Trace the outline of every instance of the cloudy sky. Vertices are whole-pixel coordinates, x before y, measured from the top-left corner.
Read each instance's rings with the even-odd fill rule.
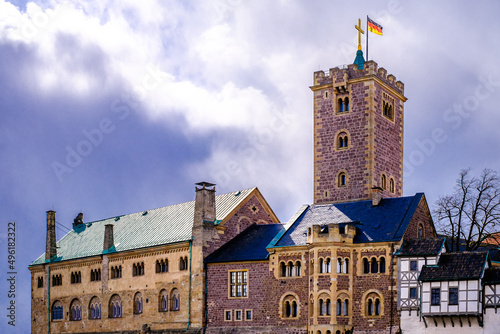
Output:
[[[500,169],[500,72],[499,57],[500,3],[496,1],[362,1],[358,2],[281,0],[147,1],[0,1],[0,189],[1,255],[0,277],[7,275],[7,222],[16,222],[17,324],[13,332],[2,315],[0,330],[9,328],[9,333],[29,333],[30,278],[27,266],[45,250],[45,211],[57,210],[57,222],[70,228],[74,216],[83,211],[85,222],[177,203],[194,199],[194,183],[203,180],[216,182],[218,194],[257,186],[282,221],[287,221],[301,204],[312,202],[312,94],[309,89],[314,71],[354,62],[357,40],[355,25],[360,17],[366,27],[366,14],[384,27],[384,36],[370,35],[370,57],[406,84],[404,195],[424,191],[431,205],[442,195],[450,192],[460,169],[470,167],[477,172],[484,168]],[[1,278],[1,309],[8,304],[6,282]],[[58,239],[66,232],[63,226],[57,230]]]

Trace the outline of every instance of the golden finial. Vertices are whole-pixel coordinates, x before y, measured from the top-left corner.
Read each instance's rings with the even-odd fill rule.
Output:
[[[358,50],[362,50],[361,45],[361,34],[364,34],[364,32],[361,28],[361,21],[362,20],[358,19],[358,23],[357,27],[355,24],[355,27],[358,31]]]

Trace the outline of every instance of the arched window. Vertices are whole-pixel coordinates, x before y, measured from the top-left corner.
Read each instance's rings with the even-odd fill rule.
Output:
[[[338,183],[337,181],[338,187],[342,187],[346,186],[347,182],[347,177],[345,172],[340,172],[338,175]]]
[[[349,142],[347,133],[345,132],[340,132],[337,137],[337,148],[339,149],[343,149],[348,147],[349,146]]]
[[[349,272],[349,268],[348,270],[349,264],[349,259],[347,258],[345,258],[344,262],[343,273],[348,274]]]
[[[394,180],[391,176],[389,183],[389,191],[392,193],[396,192],[395,191],[395,185]]]
[[[371,260],[371,273],[378,273],[378,263],[376,259],[376,258],[373,257]]]
[[[387,186],[387,182],[385,174],[382,174],[381,179],[381,188],[385,190]]]
[[[336,307],[336,315],[339,316],[342,314],[342,302],[340,298],[338,300],[337,298]]]
[[[378,316],[382,314],[381,305],[381,298],[377,293],[373,292],[367,295],[365,300],[366,310],[366,312],[365,310],[367,316]]]
[[[339,98],[337,104],[338,112],[344,112],[345,110],[344,111],[344,106],[342,98]]]
[[[385,257],[381,257],[380,260],[380,265],[379,263],[380,269],[380,273],[384,273],[386,272],[386,268]]]
[[[324,273],[325,268],[324,267],[324,261],[321,257],[319,260],[319,271],[320,273]]]
[[[53,303],[52,310],[52,320],[62,320],[63,318],[63,306],[61,302],[57,300]]]
[[[325,301],[324,303],[323,299],[319,299],[319,314],[320,316],[324,316],[326,314],[325,305]]]
[[[134,262],[133,267],[132,276],[136,276],[138,275],[138,271],[137,266]]]
[[[96,296],[95,296],[90,300],[89,307],[89,319],[101,319],[101,302],[100,302],[98,297]]]
[[[349,310],[349,303],[348,299],[345,299],[343,303],[343,314],[344,316],[348,316]]]
[[[344,107],[345,111],[349,111],[349,99],[347,96],[344,100]]]
[[[281,277],[286,277],[286,266],[284,262],[281,262],[280,265],[280,269]]]
[[[300,275],[301,277],[301,262],[299,261],[297,261],[295,265],[295,276],[299,277]]]
[[[369,262],[367,258],[364,258],[363,261],[363,265],[364,271],[362,271],[366,274],[370,273],[370,266]]]
[[[168,300],[169,300],[167,291],[164,289],[160,291],[159,298],[159,302],[158,300],[159,306],[159,312],[167,312],[168,310]]]
[[[295,296],[291,295],[286,295],[282,300],[281,305],[282,308],[281,313],[283,318],[296,318],[298,315],[298,301]]]
[[[134,297],[134,314],[142,314],[143,312],[143,301],[142,294],[139,292],[137,292]]]
[[[116,294],[111,297],[109,302],[108,313],[110,318],[121,318],[122,316],[122,304],[121,299],[118,294],[117,296]]]
[[[330,258],[327,258],[325,261],[325,273],[330,273],[331,271],[331,262]]]
[[[180,295],[179,291],[175,288],[174,288],[171,293],[171,310],[174,311],[179,311],[180,309]]]
[[[325,303],[325,307],[326,315],[329,316],[331,315],[331,303],[330,299],[327,299]]]
[[[343,269],[343,265],[342,260],[343,259],[339,258],[337,260],[337,273],[342,273]]]
[[[74,298],[70,305],[70,321],[77,321],[82,319],[82,306],[81,302],[78,299]]]
[[[294,276],[294,265],[291,261],[289,262],[288,263],[287,269],[287,274],[289,275],[286,275],[290,277]]]
[[[421,238],[423,238],[423,228],[422,224],[419,224],[418,229],[418,236],[419,240]]]

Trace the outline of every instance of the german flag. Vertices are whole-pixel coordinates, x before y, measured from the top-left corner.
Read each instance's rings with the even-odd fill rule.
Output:
[[[368,29],[369,31],[378,35],[383,35],[382,29],[383,29],[381,25],[378,24],[372,20],[368,17]]]

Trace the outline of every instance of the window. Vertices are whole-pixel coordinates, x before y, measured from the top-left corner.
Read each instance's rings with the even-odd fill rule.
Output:
[[[137,292],[134,297],[134,304],[133,306],[134,314],[142,314],[143,312],[143,301],[142,294],[139,292]]]
[[[242,311],[240,310],[236,310],[235,313],[235,321],[241,321],[242,319]]]
[[[342,273],[343,269],[343,265],[342,260],[343,259],[339,258],[337,260],[337,273]]]
[[[101,319],[101,304],[98,298],[99,297],[94,296],[91,300],[89,304],[89,319]]]
[[[344,274],[348,274],[349,272],[349,268],[348,270],[349,264],[349,260],[347,257],[344,262],[343,272]]]
[[[324,261],[321,257],[319,260],[319,273],[324,273]]]
[[[422,224],[419,224],[418,231],[418,236],[419,240],[421,238],[423,238],[423,228]]]
[[[245,320],[248,321],[252,320],[252,310],[246,310],[245,313]]]
[[[225,313],[225,321],[231,321],[231,319],[232,311],[228,310],[226,310]]]
[[[431,305],[440,305],[440,289],[438,288],[435,288],[431,289]]]
[[[168,272],[168,259],[163,260],[163,259],[156,261],[156,273],[163,273]]]
[[[330,299],[327,299],[325,303],[325,307],[326,315],[329,316],[331,315],[331,303]]]
[[[281,313],[283,318],[294,318],[298,317],[298,302],[295,296],[291,295],[286,295],[282,300],[282,309]]]
[[[386,269],[385,258],[383,257],[381,257],[379,263],[380,271],[379,269],[380,273],[385,273]]]
[[[413,271],[417,271],[418,269],[417,262],[416,260],[412,260],[411,262],[410,260],[410,270]]]
[[[101,269],[92,269],[90,275],[90,281],[101,281]]]
[[[370,265],[367,258],[364,258],[363,261],[363,270],[364,274],[366,274],[370,273]]]
[[[340,172],[338,175],[338,181],[337,183],[338,187],[342,187],[346,186],[347,182],[347,177],[345,172]]]
[[[342,302],[341,299],[337,299],[336,308],[336,315],[339,316],[341,315],[342,306]]]
[[[345,111],[349,111],[349,99],[347,96],[344,100],[344,109]]]
[[[458,288],[450,288],[449,291],[449,305],[458,305]]]
[[[389,190],[391,193],[395,193],[395,186],[394,179],[391,177],[389,181]]]
[[[143,276],[144,274],[144,262],[140,262],[140,263],[133,264],[132,276]]]
[[[43,286],[43,277],[41,276],[42,277],[38,277],[37,280],[37,288],[42,288]]]
[[[70,307],[70,312],[71,310],[70,317],[70,321],[75,321],[82,320],[82,305],[80,301],[77,299],[75,299],[71,302]]]
[[[411,299],[416,299],[417,297],[417,288],[415,287],[411,287],[413,288],[410,288],[409,294]]]
[[[286,277],[287,271],[286,266],[284,262],[281,262],[280,265],[280,271],[281,277]]]
[[[71,284],[74,284],[81,283],[81,272],[79,271],[77,272],[72,272],[71,275]]]
[[[320,316],[324,316],[326,313],[325,307],[325,303],[322,298],[321,300],[320,298],[319,303],[319,314]]]
[[[248,271],[231,271],[229,272],[230,278],[230,285],[229,289],[230,293],[230,297],[234,298],[238,298],[247,297],[248,274]]]
[[[371,261],[371,273],[378,273],[378,263],[376,259],[377,258],[372,258]]]
[[[348,148],[349,144],[349,141],[348,136],[346,132],[340,132],[337,137],[337,149],[344,149]]]
[[[61,302],[57,300],[56,300],[53,305],[52,308],[52,320],[62,320],[63,318],[63,307]]]
[[[175,288],[171,291],[171,310],[174,311],[179,311],[180,309],[180,295],[179,291]]]
[[[387,187],[387,182],[385,174],[382,174],[381,179],[381,188],[385,190]]]
[[[383,115],[387,118],[391,120],[395,119],[394,118],[394,113],[393,106],[391,103],[384,101],[383,102]]]
[[[294,264],[292,262],[288,262],[288,266],[287,267],[288,271],[287,272],[287,276],[290,277],[294,276]]]
[[[299,261],[297,261],[295,265],[295,276],[300,277],[301,275],[301,262]]]
[[[185,257],[181,257],[179,260],[179,269],[180,271],[187,270],[188,270],[188,260],[187,256]]]
[[[111,269],[111,273],[110,278],[113,279],[118,279],[122,277],[122,266],[120,265],[118,266],[113,266]]]
[[[344,316],[348,316],[349,302],[346,298],[343,303],[343,314]]]
[[[336,111],[338,113],[348,112],[349,110],[349,98],[347,97],[343,98],[339,97],[337,100],[337,104]]]
[[[61,286],[62,284],[62,275],[60,274],[56,274],[58,275],[53,275],[52,278],[52,286]]]
[[[108,313],[110,318],[121,318],[122,316],[122,305],[121,298],[117,295],[116,294],[111,297],[109,302]]]
[[[159,312],[167,312],[168,310],[168,303],[169,299],[167,291],[164,289],[160,291],[158,303],[159,303]]]
[[[330,258],[327,258],[324,263],[325,263],[325,273],[330,273],[331,271],[331,262]]]
[[[377,316],[381,315],[381,300],[380,296],[376,293],[372,292],[372,293],[368,294],[365,301],[366,309],[366,315],[369,316]]]

